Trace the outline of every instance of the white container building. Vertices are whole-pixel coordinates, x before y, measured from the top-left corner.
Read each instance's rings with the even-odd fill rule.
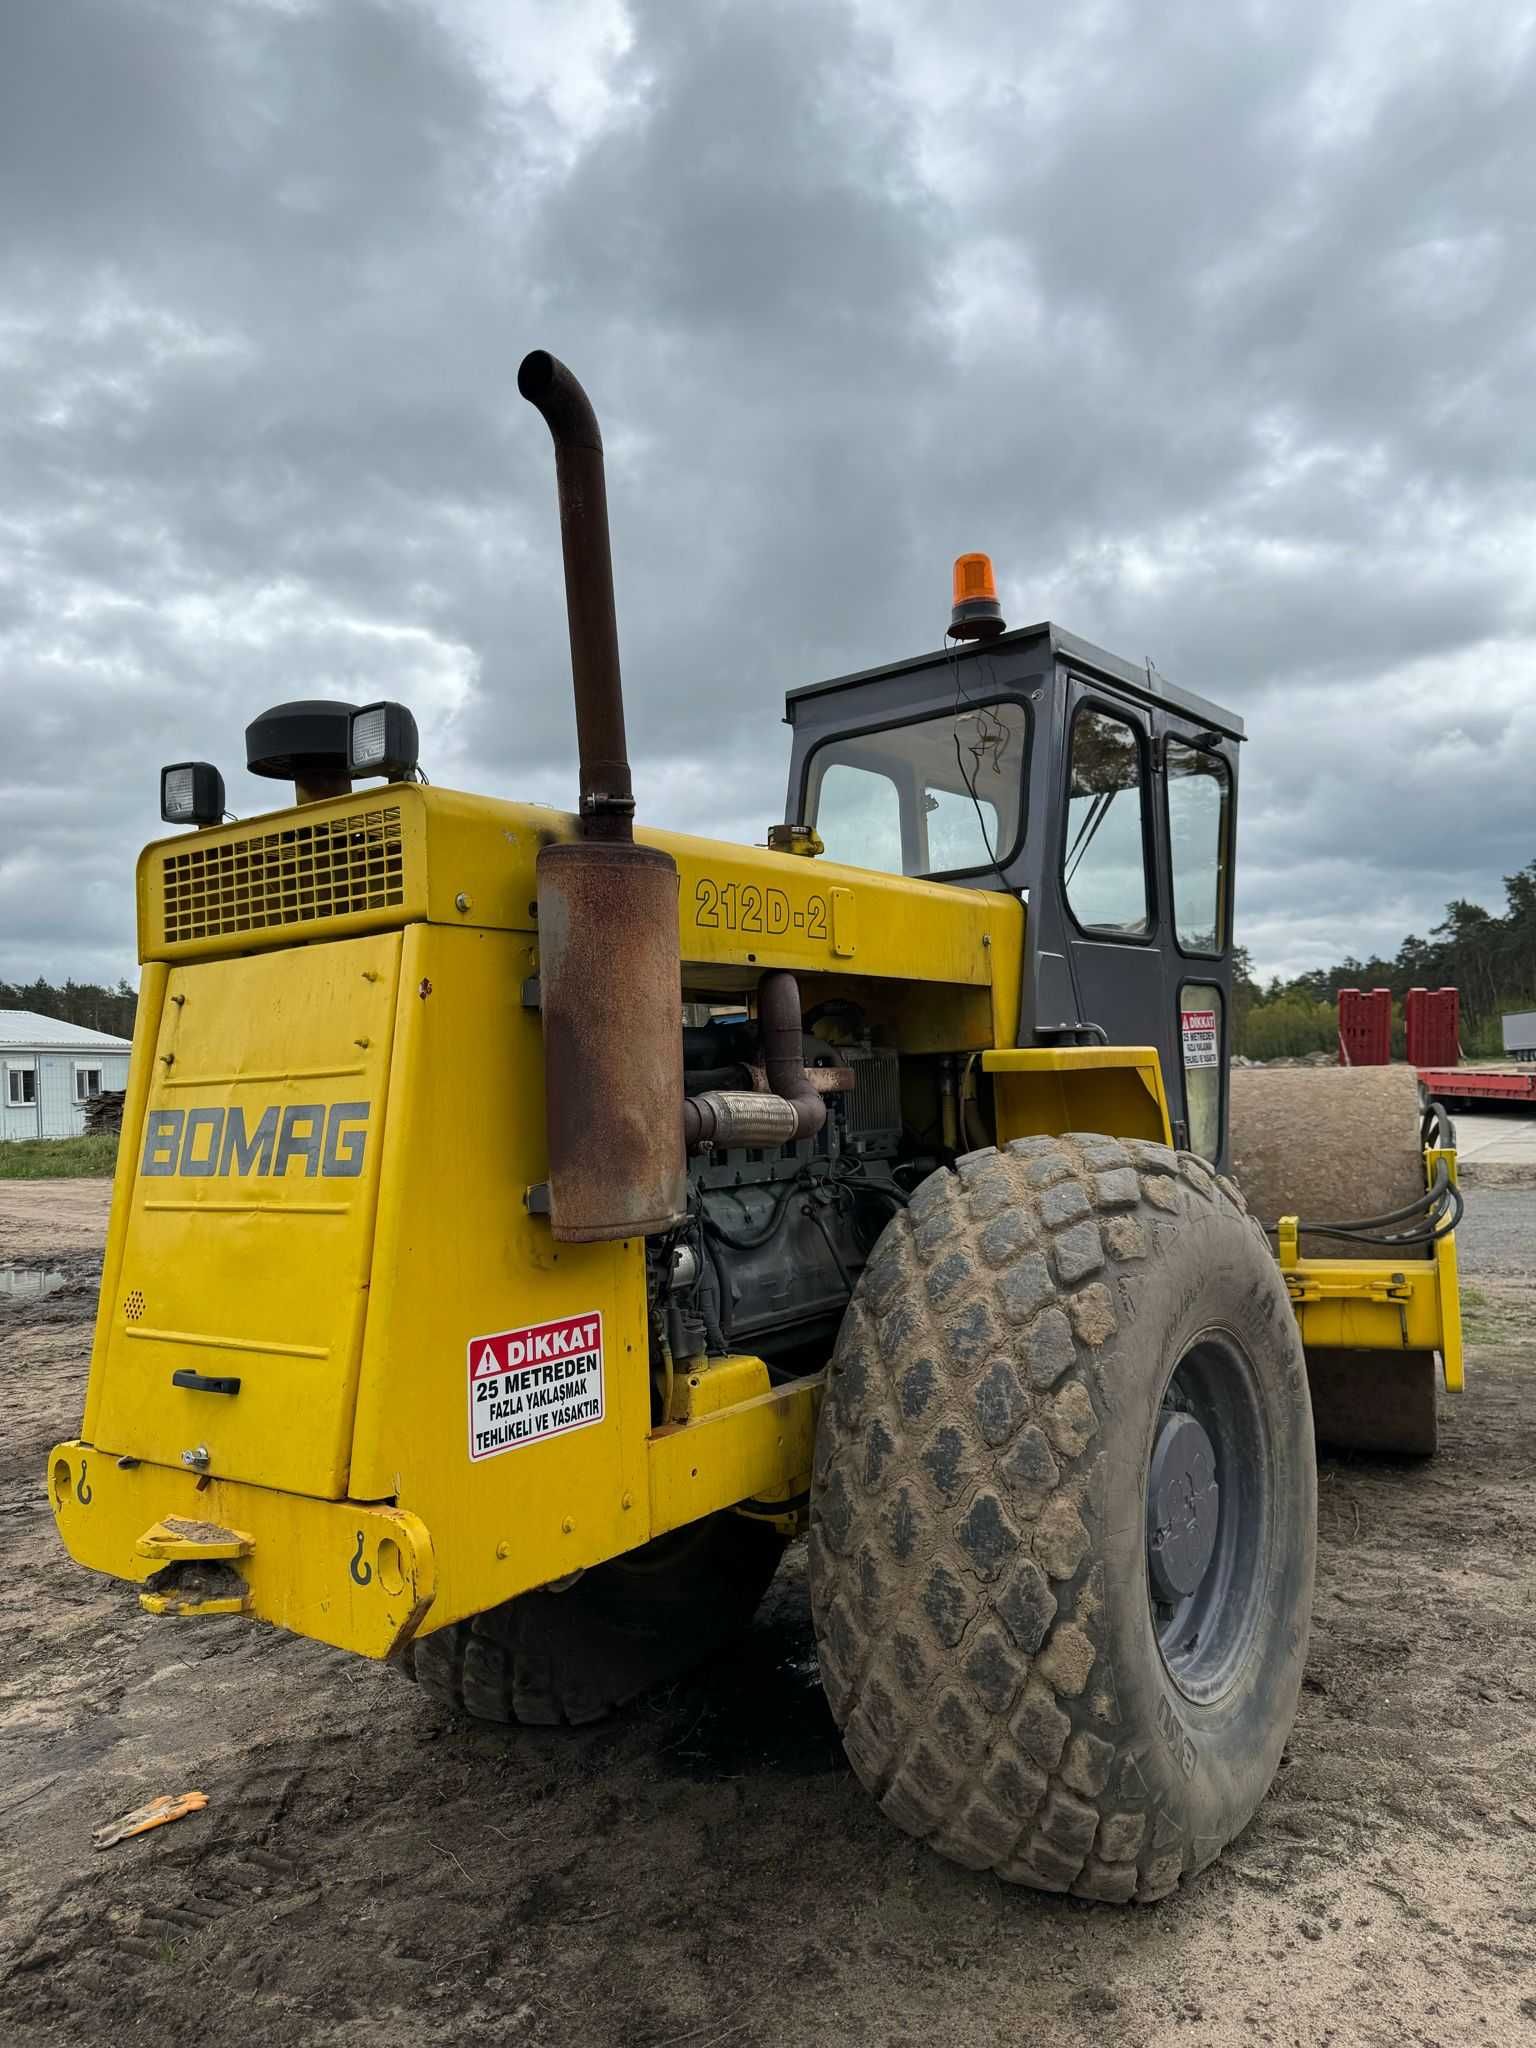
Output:
[[[0,1009],[0,1141],[43,1137],[63,1139],[84,1131],[86,1106],[93,1096],[126,1088],[131,1041],[26,1011]]]

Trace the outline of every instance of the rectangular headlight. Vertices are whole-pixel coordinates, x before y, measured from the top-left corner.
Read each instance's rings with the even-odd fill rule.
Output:
[[[387,740],[386,707],[380,703],[356,714],[351,723],[351,765],[355,773],[364,773],[380,767],[385,759]]]
[[[415,719],[407,707],[396,702],[384,701],[359,708],[352,713],[349,725],[348,769],[352,777],[384,775],[397,778],[410,775],[418,764],[419,741]]]
[[[212,764],[205,762],[185,762],[164,767],[161,771],[161,818],[169,824],[206,826],[221,822],[225,808],[225,790],[222,776]]]

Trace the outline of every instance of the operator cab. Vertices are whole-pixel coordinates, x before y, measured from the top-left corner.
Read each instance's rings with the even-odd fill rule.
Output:
[[[785,715],[794,732],[786,817],[815,829],[830,860],[967,887],[1009,891],[1028,905],[1020,1044],[1155,1045],[1160,1057],[1176,1141],[1226,1166],[1233,850],[1241,718],[1046,622],[790,692]]]

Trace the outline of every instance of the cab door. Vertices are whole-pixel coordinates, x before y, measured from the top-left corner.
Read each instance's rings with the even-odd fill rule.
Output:
[[[1155,736],[1151,711],[1088,680],[1072,677],[1068,693],[1064,793],[1057,875],[1070,994],[1082,1027],[1097,1028],[1111,1044],[1157,1046],[1168,1085],[1177,1069],[1165,960],[1165,907],[1158,877],[1159,838],[1154,791]],[[1170,1113],[1176,1115],[1173,1086],[1169,1085]]]
[[[1116,1044],[1153,1044],[1159,1052],[1175,1141],[1222,1167],[1226,1159],[1226,1078],[1229,1058],[1232,846],[1234,779],[1225,738],[1159,707],[1141,704],[1090,679],[1073,676],[1069,685],[1058,879],[1067,972],[1077,1017]]]
[[[1174,985],[1169,994],[1176,1019],[1177,1067],[1164,1066],[1171,1106],[1177,1094],[1188,1147],[1217,1165],[1224,1165],[1227,1151],[1227,1078],[1230,1060],[1231,931],[1235,782],[1228,741],[1161,712],[1155,716],[1157,778],[1161,795],[1156,822],[1161,842],[1158,865],[1166,879],[1167,925],[1164,953]]]

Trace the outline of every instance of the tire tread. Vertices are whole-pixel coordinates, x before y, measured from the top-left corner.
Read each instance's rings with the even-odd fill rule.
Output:
[[[1184,1853],[1154,1836],[1133,1762],[1123,1769],[1113,1675],[1099,1670],[1103,1584],[1095,1556],[1093,1487],[1107,1399],[1099,1352],[1133,1308],[1122,1282],[1186,1215],[1217,1204],[1247,1218],[1237,1191],[1193,1155],[1149,1142],[1074,1134],[1022,1139],[966,1155],[928,1178],[886,1231],[851,1307],[831,1365],[813,1482],[810,1582],[827,1692],[854,1769],[891,1820],[958,1863],[1042,1888],[1107,1900],[1161,1898],[1185,1873]],[[867,1473],[871,1436],[883,1440],[878,1484]]]

